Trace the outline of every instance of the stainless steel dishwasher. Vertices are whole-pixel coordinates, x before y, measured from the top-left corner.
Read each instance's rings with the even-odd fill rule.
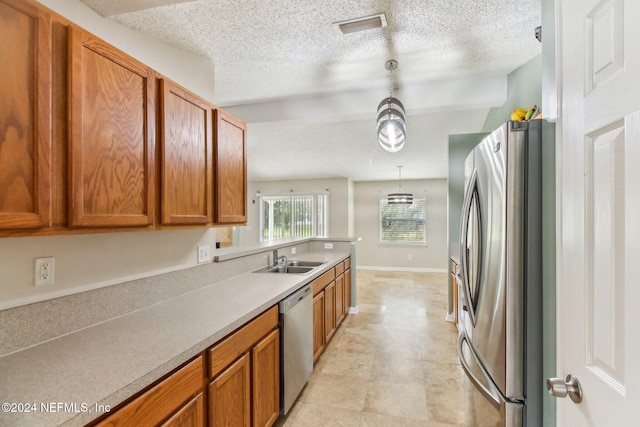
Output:
[[[281,414],[287,414],[312,373],[313,369],[313,310],[311,285],[307,285],[279,302],[279,307],[282,337],[281,342]]]

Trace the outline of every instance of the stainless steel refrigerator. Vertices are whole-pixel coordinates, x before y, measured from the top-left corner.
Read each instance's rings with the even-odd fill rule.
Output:
[[[473,392],[467,404],[471,406],[479,426],[542,426],[542,397],[543,393],[542,364],[542,287],[541,146],[542,124],[539,119],[527,122],[507,122],[489,135],[470,153],[465,162],[465,195],[462,214],[460,238],[461,263],[458,280],[461,309],[459,327],[458,351],[461,363],[471,383]]]

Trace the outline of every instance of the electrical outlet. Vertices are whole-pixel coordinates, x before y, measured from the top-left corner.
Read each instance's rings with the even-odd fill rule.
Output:
[[[412,261],[413,257],[412,254],[409,254],[408,256],[408,260],[411,261]]]
[[[291,250],[291,255],[297,254],[296,253],[296,247],[292,247]]]
[[[211,258],[211,248],[209,244],[205,244],[207,245],[201,245],[197,247],[197,263],[200,264],[209,262]]]
[[[54,257],[47,257],[45,258],[39,258],[35,259],[35,286],[38,286],[54,284],[54,274],[55,270]]]
[[[325,249],[333,249],[333,243],[325,243],[324,246]]]

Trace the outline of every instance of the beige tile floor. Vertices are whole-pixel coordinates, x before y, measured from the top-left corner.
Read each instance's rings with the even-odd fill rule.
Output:
[[[453,323],[446,322],[448,274],[442,273],[416,273],[357,270],[358,314],[348,315],[317,362],[310,380],[287,417],[280,417],[275,424],[279,427],[327,427],[331,426],[382,427],[428,426],[432,427],[475,426],[473,406],[470,402],[470,386],[459,363],[456,352],[457,331]]]

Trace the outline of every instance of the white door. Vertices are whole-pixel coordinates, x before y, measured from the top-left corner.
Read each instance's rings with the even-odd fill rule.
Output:
[[[640,294],[640,0],[556,0],[559,15],[558,50],[560,105],[557,140],[559,157],[558,184],[559,233],[558,250],[558,378],[572,373],[582,385],[583,399],[578,405],[567,399],[557,399],[558,426],[640,426]]]

